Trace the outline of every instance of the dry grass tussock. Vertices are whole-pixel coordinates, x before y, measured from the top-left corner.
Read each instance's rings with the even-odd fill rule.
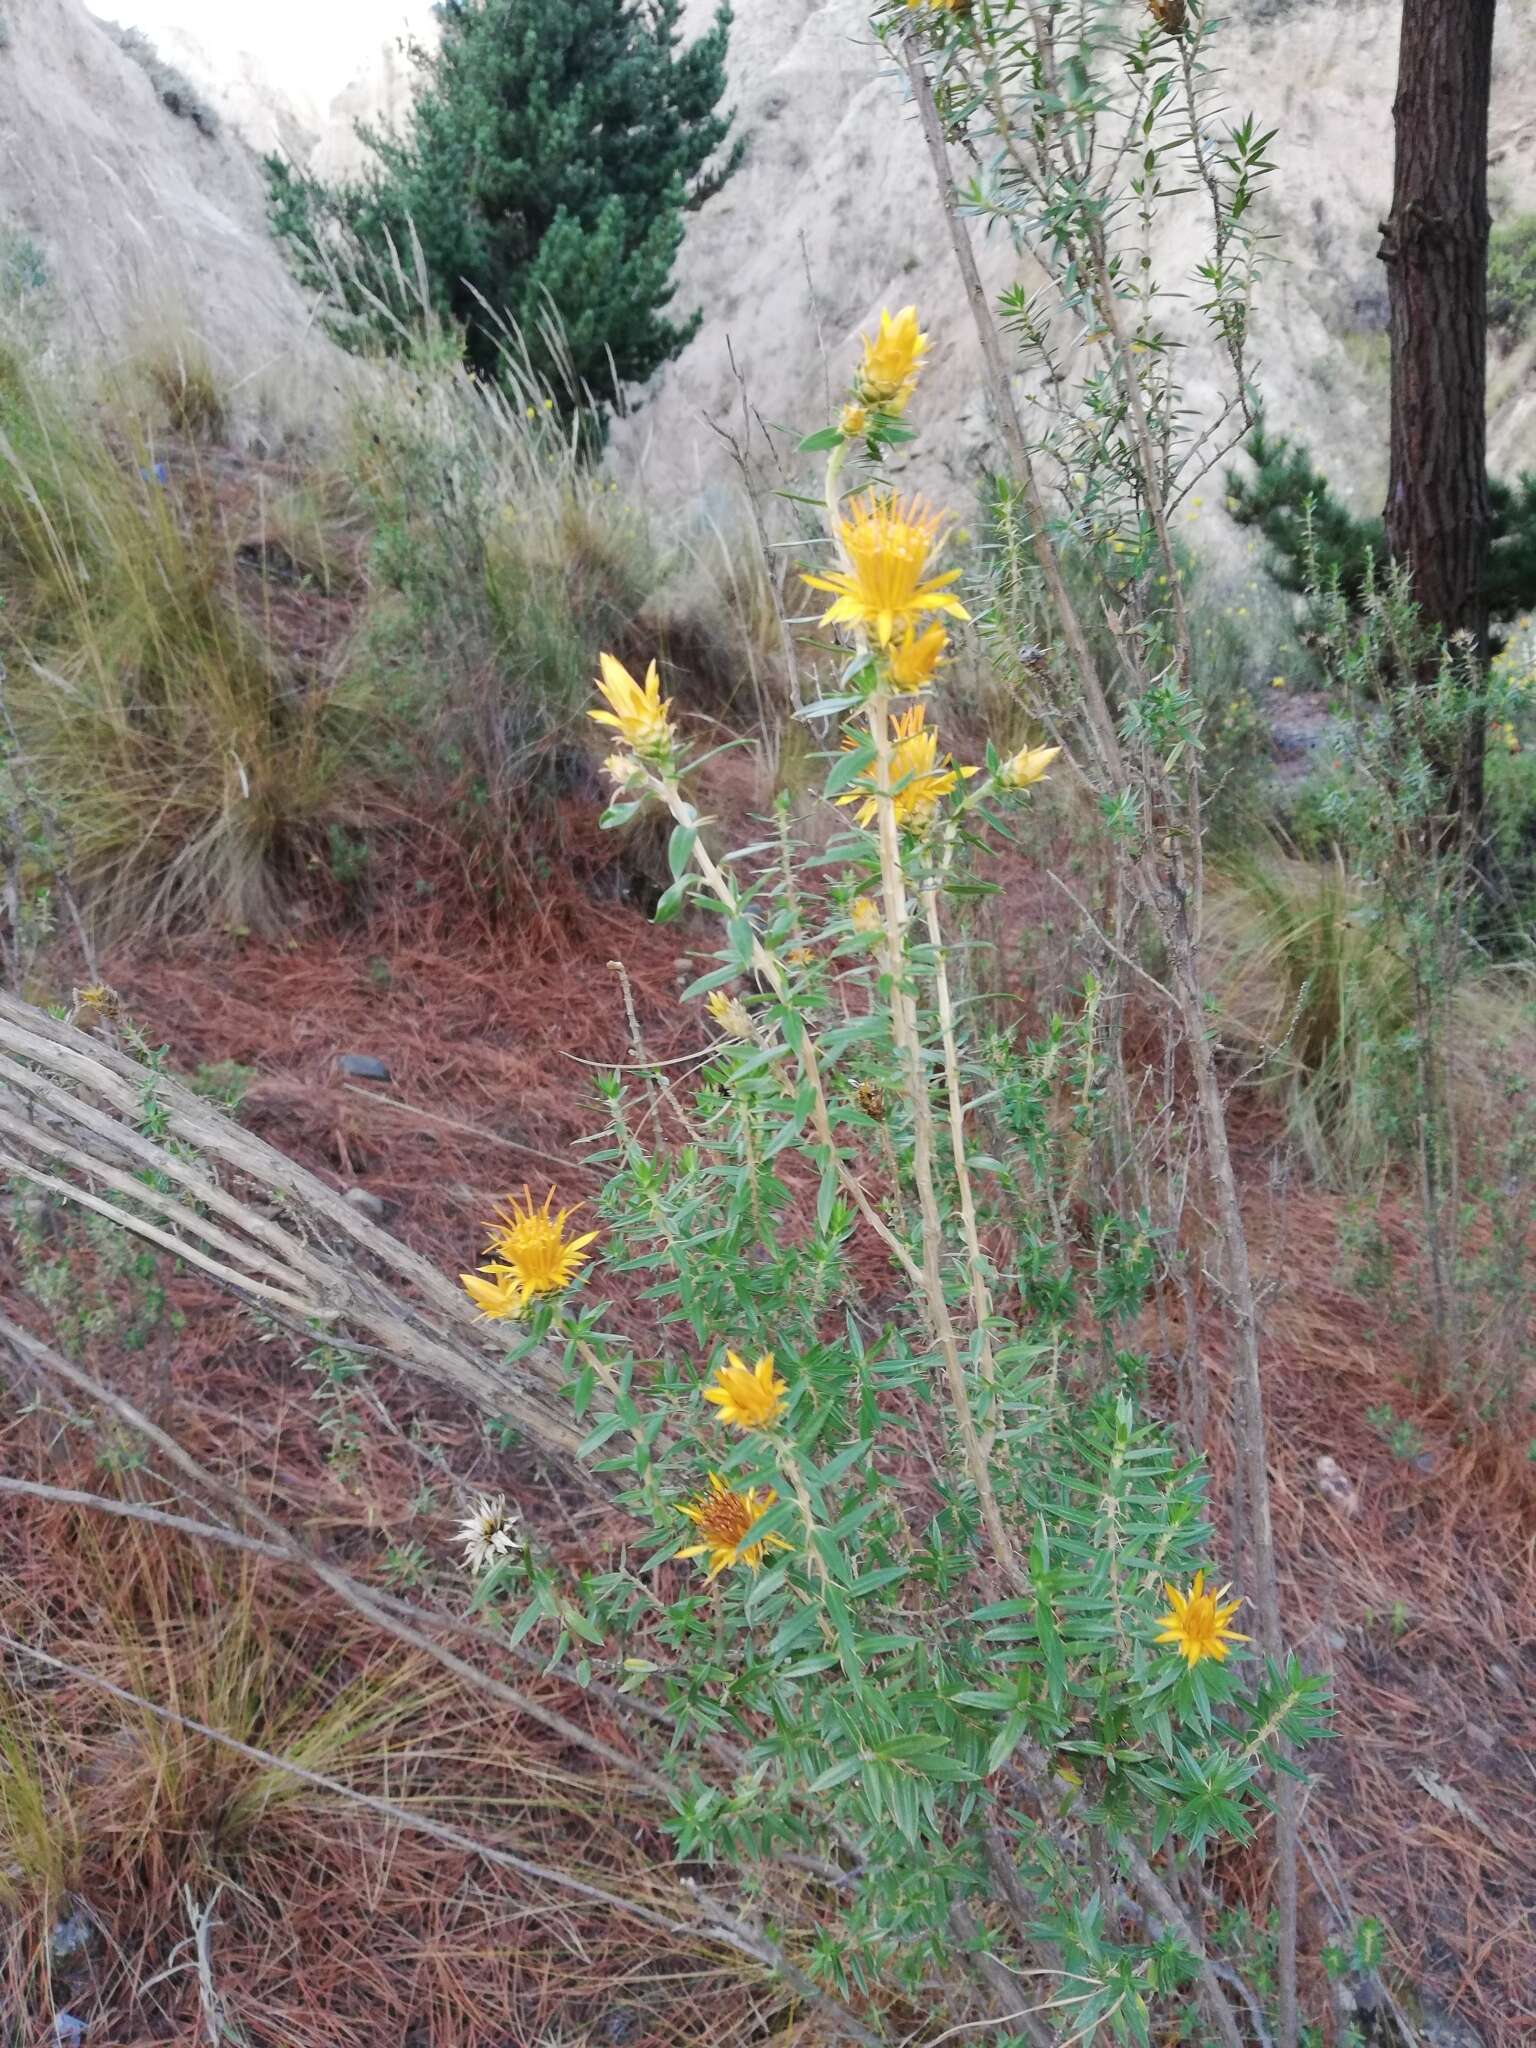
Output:
[[[1208,896],[1207,951],[1233,1049],[1285,1100],[1292,1128],[1313,1171],[1355,1185],[1388,1174],[1400,1152],[1406,1101],[1412,1090],[1413,983],[1409,964],[1375,897],[1338,858],[1309,864],[1270,849],[1227,864]],[[1536,983],[1527,967],[1505,963],[1469,971],[1452,996],[1446,1045],[1463,1141],[1474,1152],[1506,1132],[1511,1085],[1527,1085],[1536,1074]]]
[[[45,2027],[62,2011],[124,2044],[192,2037],[217,2014],[231,2037],[264,2048],[376,2048],[387,2040],[492,2048],[564,2025],[576,2041],[623,2015],[635,2043],[715,2033],[726,2042],[751,2038],[753,1997],[729,1962],[685,1935],[667,1940],[583,1899],[578,1885],[679,1913],[656,1815],[614,1775],[588,1771],[557,1734],[474,1691],[282,1567],[93,1508],[13,1496],[0,1502],[6,1585],[0,1631],[55,1660],[45,1666],[12,1651],[0,1700],[0,1859],[4,1865],[0,1981],[9,2011]],[[163,1475],[131,1469],[104,1476],[90,1418],[75,1407],[44,1432],[22,1421],[7,1429],[6,1468],[128,1505],[167,1498]],[[249,1408],[269,1421],[246,1432],[245,1453],[260,1463],[279,1445],[287,1484],[303,1483],[304,1389],[278,1404],[248,1381]],[[315,1504],[364,1556],[376,1549],[354,1500],[312,1471]],[[173,1396],[178,1427],[195,1432],[196,1398]],[[534,1695],[565,1702],[572,1688],[534,1681]]]
[[[5,664],[5,745],[39,820],[34,879],[61,870],[104,935],[206,926],[274,932],[335,859],[336,839],[404,825],[452,840],[489,901],[531,905],[541,860],[565,854],[560,800],[599,795],[599,737],[585,716],[598,651],[612,648],[639,664],[658,649],[669,689],[725,736],[753,722],[766,749],[782,723],[784,646],[775,601],[718,537],[685,542],[659,532],[646,506],[584,453],[585,414],[566,420],[549,391],[511,365],[502,387],[473,379],[443,340],[429,333],[408,359],[377,364],[356,382],[344,432],[279,462],[230,448],[232,398],[190,332],[146,329],[95,405],[66,393],[21,349],[0,352],[0,654]]]
[[[49,816],[61,863],[104,930],[208,920],[257,927],[277,919],[283,866],[295,858],[304,832],[338,804],[347,730],[330,677],[293,663],[232,586],[238,536],[211,476],[132,417],[108,420],[71,409],[14,353],[0,360],[0,576],[7,735],[28,785]],[[190,404],[191,382],[172,395]]]

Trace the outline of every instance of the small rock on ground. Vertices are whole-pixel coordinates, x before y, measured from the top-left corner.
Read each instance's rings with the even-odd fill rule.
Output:
[[[345,1053],[339,1056],[337,1063],[340,1071],[349,1078],[383,1081],[390,1080],[390,1070],[384,1061],[375,1056],[356,1053]]]

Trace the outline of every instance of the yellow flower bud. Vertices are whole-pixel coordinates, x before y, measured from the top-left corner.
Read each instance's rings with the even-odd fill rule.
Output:
[[[1012,789],[1024,789],[1042,780],[1051,764],[1061,751],[1059,747],[1026,748],[1011,757],[1000,766],[997,779],[1002,786]]]
[[[709,994],[705,1005],[716,1023],[731,1036],[744,1041],[752,1041],[755,1037],[753,1022],[743,1002],[736,996],[717,989]]]

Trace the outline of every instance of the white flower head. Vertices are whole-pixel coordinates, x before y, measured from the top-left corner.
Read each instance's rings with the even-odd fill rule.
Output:
[[[478,1574],[514,1550],[514,1533],[518,1518],[516,1509],[509,1506],[504,1495],[478,1498],[472,1512],[459,1527],[458,1538],[464,1545],[464,1562],[467,1567]]]

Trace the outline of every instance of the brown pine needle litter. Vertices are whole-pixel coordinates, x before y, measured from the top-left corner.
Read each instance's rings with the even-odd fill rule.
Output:
[[[208,1613],[230,1613],[226,1670],[247,1659],[261,1678],[244,1723],[253,1749],[303,1749],[322,1775],[646,1902],[670,1879],[671,1852],[646,1793],[544,1724],[440,1677],[288,1564],[84,1504],[0,1490],[1,1627],[91,1676],[10,1677],[35,1754],[61,1759],[59,1890],[14,1923],[3,1958],[17,1997],[33,1996],[38,1919],[63,1893],[118,1903],[68,1981],[73,2010],[111,2013],[115,2039],[132,2045],[197,2012],[196,1971],[164,1972],[188,1929],[183,1890],[220,1898],[209,1940],[222,1995],[253,2041],[333,2048],[400,2040],[474,2048],[520,2039],[749,2042],[787,2015],[783,1989],[709,1942],[669,1941],[536,1887],[441,1837],[395,1826],[308,1785],[296,1794],[246,1758],[210,1763],[208,1742],[110,1702],[96,1678],[197,1719],[194,1672],[209,1661]],[[1529,1463],[1414,1391],[1418,1332],[1400,1304],[1365,1299],[1344,1272],[1343,1199],[1304,1185],[1269,1187],[1273,1114],[1255,1102],[1237,1128],[1263,1312],[1277,1528],[1288,1610],[1300,1654],[1335,1677],[1338,1736],[1319,1753],[1307,1819],[1332,1852],[1312,1855],[1304,1907],[1331,1936],[1337,1910],[1378,1917],[1405,1969],[1498,2045],[1531,2021],[1536,1968],[1536,1484]],[[386,1228],[443,1272],[499,1194],[541,1170],[520,1144],[564,1161],[561,1200],[592,1195],[582,1141],[596,1126],[592,1068],[634,1057],[620,1006],[587,999],[615,955],[626,960],[648,1056],[668,1061],[700,1049],[695,1016],[676,1003],[683,941],[618,904],[551,921],[518,946],[516,972],[476,942],[447,886],[408,917],[388,895],[362,927],[121,957],[103,966],[151,1043],[168,1041],[176,1070],[245,1069],[244,1123],[335,1186],[360,1185],[389,1203]],[[99,1376],[132,1395],[206,1468],[259,1501],[285,1500],[287,1522],[384,1600],[462,1599],[449,1548],[466,1504],[446,1493],[423,1506],[436,1474],[509,1499],[576,1557],[608,1512],[491,1447],[461,1401],[380,1366],[347,1465],[328,1461],[298,1343],[262,1344],[226,1293],[188,1272],[169,1283],[181,1333],[135,1357],[93,1338]],[[205,1521],[208,1507],[130,1456],[119,1472],[122,1431],[61,1424],[54,1400],[6,1425],[0,1468],[17,1479]],[[588,1692],[500,1667],[512,1685],[619,1753],[631,1753],[622,1717]],[[359,1685],[384,1689],[359,1718],[394,1717],[389,1759],[347,1720]],[[1366,1415],[1388,1400],[1423,1446],[1398,1456]],[[343,1050],[383,1056],[388,1084],[345,1083],[334,1064]],[[385,1557],[423,1551],[428,1583],[393,1590],[380,1574]],[[1346,1515],[1317,1483],[1320,1457],[1346,1473],[1360,1512]],[[1233,1900],[1258,1896],[1258,1866],[1234,1855],[1219,1873]],[[279,1713],[286,1674],[314,1665],[296,1721]],[[873,1284],[887,1284],[878,1246],[859,1248]],[[203,1702],[208,1725],[230,1728],[226,1698]]]

